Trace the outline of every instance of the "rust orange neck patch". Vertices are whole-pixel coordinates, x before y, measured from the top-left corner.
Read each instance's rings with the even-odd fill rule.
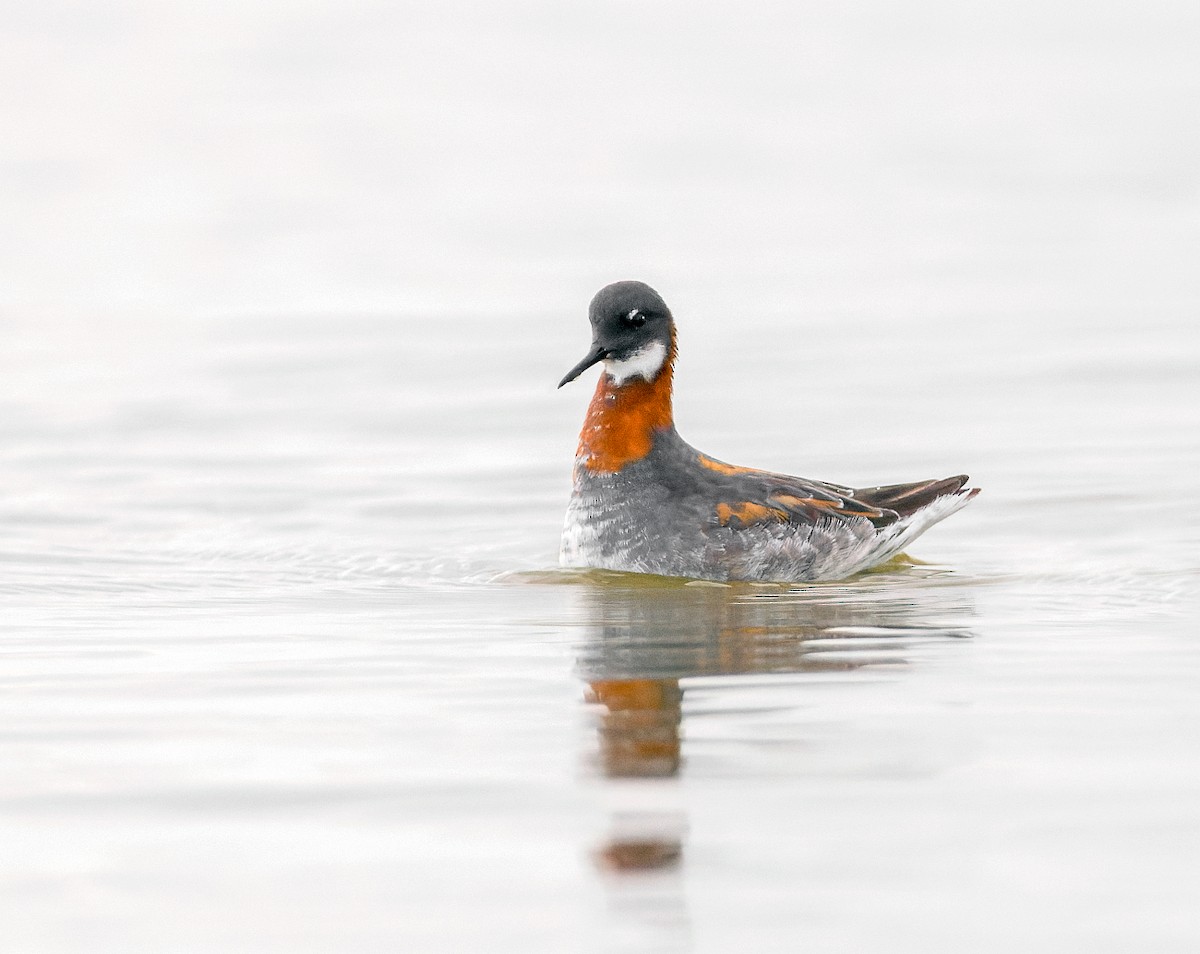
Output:
[[[592,473],[616,473],[628,464],[641,459],[651,451],[655,434],[673,425],[672,399],[673,371],[676,349],[673,339],[666,359],[657,377],[651,382],[637,377],[618,386],[607,373],[602,373],[588,409],[577,450],[577,459]]]

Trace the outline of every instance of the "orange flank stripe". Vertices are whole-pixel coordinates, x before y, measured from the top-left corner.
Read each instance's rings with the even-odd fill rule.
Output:
[[[715,460],[700,453],[698,457],[698,461],[702,467],[721,474],[726,475],[744,474],[754,472],[752,468],[742,467],[728,464]]]
[[[841,500],[820,499],[808,497],[800,497],[784,494],[775,494],[772,498],[787,507],[802,509],[808,507],[814,507],[830,509],[840,509],[844,506]]]
[[[784,510],[750,502],[741,502],[732,504],[723,503],[717,504],[716,511],[719,523],[723,526],[728,526],[735,520],[743,527],[758,522],[785,522],[789,517]]]
[[[614,473],[649,454],[656,434],[672,425],[672,379],[676,348],[673,340],[662,369],[654,380],[634,379],[618,387],[607,374],[602,374],[587,412],[576,456],[591,473]]]
[[[882,517],[882,511],[854,500],[810,498],[783,494],[776,494],[771,498],[787,507],[795,509],[802,509],[807,507],[820,508],[835,511],[843,516]]]

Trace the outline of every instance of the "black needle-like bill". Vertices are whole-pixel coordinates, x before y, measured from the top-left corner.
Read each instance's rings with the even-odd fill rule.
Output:
[[[597,346],[580,362],[565,375],[558,385],[559,388],[572,381],[578,377],[582,372],[606,358],[609,353],[607,349],[601,346]]]

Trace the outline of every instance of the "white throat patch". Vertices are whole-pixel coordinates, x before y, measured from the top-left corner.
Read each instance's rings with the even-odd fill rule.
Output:
[[[662,368],[666,358],[667,350],[665,344],[656,341],[637,351],[624,360],[604,359],[605,371],[613,380],[618,387],[634,377],[641,377],[647,381],[652,380]]]

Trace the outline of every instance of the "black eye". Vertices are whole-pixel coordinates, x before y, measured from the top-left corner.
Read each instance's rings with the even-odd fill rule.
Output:
[[[647,322],[647,316],[639,310],[635,309],[630,311],[627,315],[623,317],[622,321],[627,327],[634,328],[640,328]]]

